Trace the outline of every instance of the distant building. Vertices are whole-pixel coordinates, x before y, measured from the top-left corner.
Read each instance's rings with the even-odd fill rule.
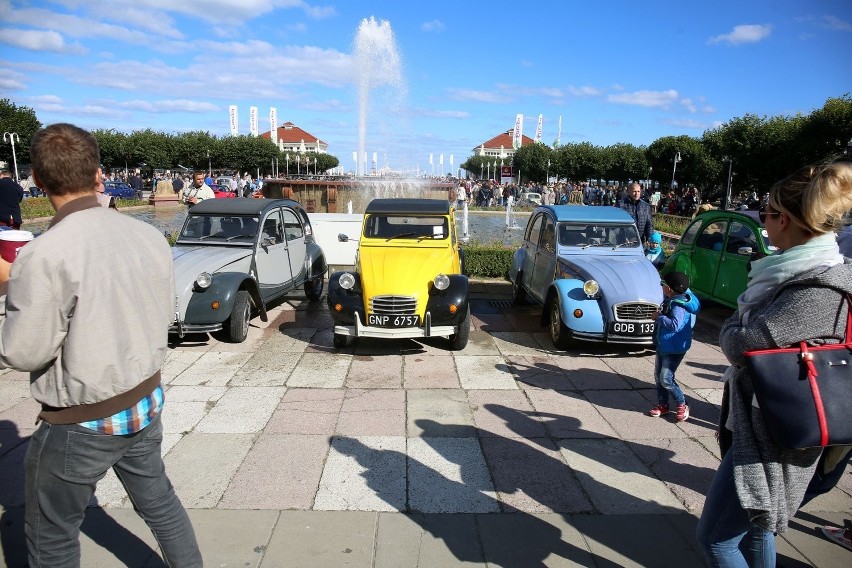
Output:
[[[307,152],[326,153],[328,148],[328,144],[322,141],[317,137],[312,134],[307,132],[290,122],[286,122],[277,128],[277,142],[280,151],[285,152],[303,153]],[[271,131],[260,134],[261,138],[271,139]]]
[[[513,156],[516,150],[512,147],[514,129],[510,129],[473,148],[473,151],[476,156],[492,156],[499,159],[506,159]],[[535,143],[533,139],[524,135],[522,137],[522,146]]]

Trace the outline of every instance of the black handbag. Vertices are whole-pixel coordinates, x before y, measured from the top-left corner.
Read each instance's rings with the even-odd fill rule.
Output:
[[[852,445],[852,367],[852,297],[846,295],[848,310],[845,343],[809,347],[804,341],[795,347],[748,351],[744,353],[756,397],[769,433],[778,446],[788,449],[799,449],[840,445]]]

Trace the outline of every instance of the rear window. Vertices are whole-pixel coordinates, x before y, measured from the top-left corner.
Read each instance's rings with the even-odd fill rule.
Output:
[[[391,215],[369,215],[366,220],[364,228],[364,236],[368,238],[401,239],[445,239],[449,237],[449,228],[447,218],[442,216],[413,216]]]

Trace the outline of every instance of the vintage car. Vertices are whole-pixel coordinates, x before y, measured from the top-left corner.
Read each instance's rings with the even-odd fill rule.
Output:
[[[141,199],[142,195],[141,191],[136,191],[129,185],[127,183],[115,181],[104,182],[104,194],[109,195],[117,199]]]
[[[374,199],[368,205],[365,212],[354,271],[335,272],[329,278],[327,302],[334,320],[334,346],[345,347],[353,337],[412,338],[438,336],[449,336],[451,349],[460,350],[466,346],[470,330],[470,312],[468,302],[468,278],[462,274],[462,263],[453,208],[446,200],[400,198],[396,199]],[[350,238],[342,233],[338,239],[344,243]]]
[[[528,297],[543,305],[541,325],[547,325],[554,345],[560,349],[567,349],[573,340],[640,345],[653,344],[654,315],[663,298],[659,274],[650,261],[645,258],[633,218],[622,209],[611,207],[586,207],[578,204],[536,207],[532,213],[525,230],[523,243],[515,253],[509,273],[515,304],[522,304]]]
[[[237,343],[245,340],[252,315],[257,313],[263,321],[267,321],[266,306],[271,302],[302,287],[309,300],[320,300],[327,268],[324,252],[315,240],[309,219],[303,207],[293,200],[251,199],[207,199],[191,208],[173,249],[176,294],[175,299],[175,320],[169,331],[182,337],[186,334],[223,331],[227,340]]]
[[[691,280],[691,289],[699,298],[708,299],[732,308],[737,308],[737,298],[746,288],[748,280],[748,265],[750,261],[770,254],[777,249],[771,243],[757,211],[710,210],[697,215],[682,235],[678,244],[660,272],[666,274],[671,271],[679,271],[688,274]]]

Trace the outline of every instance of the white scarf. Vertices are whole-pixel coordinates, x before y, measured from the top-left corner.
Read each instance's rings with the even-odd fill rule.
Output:
[[[820,266],[830,267],[844,262],[844,258],[840,253],[833,231],[812,238],[807,242],[773,254],[752,262],[747,288],[737,299],[739,316],[743,325],[747,324],[749,311],[782,283],[801,273]]]

